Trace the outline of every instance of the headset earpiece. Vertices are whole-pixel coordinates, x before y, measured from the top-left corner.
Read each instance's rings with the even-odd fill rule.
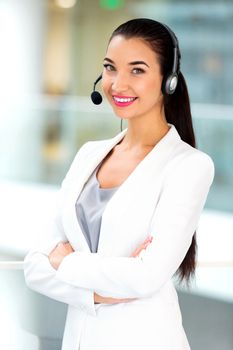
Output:
[[[168,74],[163,80],[162,85],[162,90],[163,94],[171,95],[172,94],[175,92],[178,82],[178,77],[177,73],[170,73],[172,74]]]

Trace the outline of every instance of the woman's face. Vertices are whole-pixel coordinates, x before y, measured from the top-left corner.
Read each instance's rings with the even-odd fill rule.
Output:
[[[102,87],[105,94],[114,111],[120,118],[129,119],[145,116],[150,116],[155,117],[156,113],[160,113],[163,102],[163,98],[161,90],[162,77],[156,55],[148,45],[141,38],[135,38],[125,39],[123,36],[119,35],[113,38],[109,44],[104,62],[104,66],[102,82]]]

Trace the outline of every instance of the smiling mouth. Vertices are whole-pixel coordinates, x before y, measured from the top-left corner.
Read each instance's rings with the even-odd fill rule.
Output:
[[[123,97],[117,96],[112,96],[114,104],[121,107],[125,107],[130,105],[138,98],[136,97],[129,97],[123,96],[125,97],[121,96]]]

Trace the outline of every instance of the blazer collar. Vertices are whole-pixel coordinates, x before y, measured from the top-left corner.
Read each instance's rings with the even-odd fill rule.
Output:
[[[127,132],[127,128],[113,138],[108,140],[100,141],[100,144],[92,149],[83,162],[83,170],[68,195],[67,200],[64,206],[64,220],[65,230],[71,234],[67,234],[71,244],[73,244],[74,248],[83,250],[90,251],[88,245],[80,227],[76,216],[75,205],[77,199],[81,192],[83,187],[94,170],[118,142],[120,142]],[[135,186],[143,186],[144,181],[151,181],[149,176],[155,177],[160,171],[166,162],[174,147],[180,140],[180,137],[174,125],[169,124],[170,128],[167,133],[155,146],[137,166],[134,170],[123,183],[114,194],[109,201],[104,211],[102,221],[116,206],[118,210],[118,204],[121,197],[124,200],[131,198],[126,194],[131,192],[131,188],[134,191]]]
[[[100,145],[94,148],[92,152],[90,152],[89,157],[87,165],[83,174],[84,176],[82,186],[86,182],[94,170],[107,155],[117,143],[119,143],[127,133],[127,128],[121,132],[111,139],[102,141]],[[130,174],[128,178],[135,173],[138,169],[143,167],[145,163],[147,163],[154,158],[156,153],[156,159],[163,159],[165,155],[172,147],[175,143],[181,139],[174,125],[169,123],[170,128],[166,135],[159,141],[137,166],[134,171]]]

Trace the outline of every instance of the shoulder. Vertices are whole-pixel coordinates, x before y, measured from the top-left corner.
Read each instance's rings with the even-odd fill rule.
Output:
[[[72,180],[73,177],[76,177],[78,172],[91,161],[101,153],[107,148],[108,148],[111,143],[114,143],[114,140],[118,135],[115,137],[103,140],[101,140],[89,141],[83,144],[77,152],[68,170],[64,180],[63,181],[63,186],[68,180]]]
[[[204,167],[205,169],[209,169],[211,172],[214,171],[214,163],[211,157],[206,153],[202,151],[191,146],[182,140],[181,142],[183,150],[185,150],[185,156],[183,162],[184,166],[188,166],[192,168],[196,168],[196,169]]]
[[[194,162],[194,165],[197,165],[199,163],[203,163],[210,166],[214,166],[214,164],[212,158],[206,153],[198,149],[193,147],[187,143],[182,140],[180,140],[180,141],[177,148],[177,153],[178,157],[179,155],[183,156],[181,157],[185,165],[185,163]]]
[[[200,179],[207,182],[207,183],[211,184],[213,180],[215,171],[214,163],[211,157],[206,153],[191,146],[185,142],[180,139],[175,148],[173,153],[172,158],[169,164],[167,174],[171,181],[176,180],[178,178],[183,180],[181,181],[189,181],[191,182],[195,180]]]
[[[189,169],[194,170],[192,169],[198,168],[209,169],[210,173],[214,171],[214,164],[212,158],[206,153],[198,149],[193,147],[186,142],[182,140],[175,126],[171,124],[170,137],[170,141],[171,139],[170,145],[172,149],[169,159],[169,164],[167,168],[173,171],[179,171],[179,169]]]
[[[113,137],[105,139],[99,140],[89,141],[84,144],[83,145],[78,151],[75,157],[73,162],[75,162],[80,159],[82,158],[86,159],[86,157],[91,157],[101,151],[109,147],[113,146],[123,137],[127,130],[128,129],[125,129]]]
[[[72,164],[83,159],[87,159],[87,157],[90,157],[97,152],[100,151],[108,146],[108,144],[115,138],[108,138],[110,139],[99,140],[89,141],[83,144],[77,152],[73,160]]]
[[[99,140],[89,141],[82,145],[80,149],[78,151],[75,157],[76,158],[78,156],[85,156],[91,153],[95,150],[101,149],[101,148],[106,146],[112,139],[106,139],[102,140]]]

